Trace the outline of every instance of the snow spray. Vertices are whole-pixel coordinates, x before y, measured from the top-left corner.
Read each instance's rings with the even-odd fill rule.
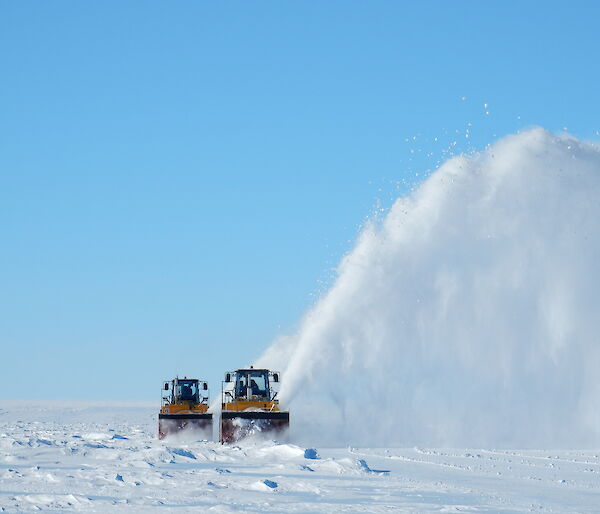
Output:
[[[408,446],[413,445],[560,448],[588,447],[600,444],[600,149],[593,144],[536,128],[504,138],[477,154],[452,158],[424,181],[410,196],[398,198],[384,219],[367,224],[352,251],[341,261],[333,287],[307,312],[296,334],[277,339],[256,364],[283,371],[281,402],[291,409],[292,437],[299,442],[324,445]]]

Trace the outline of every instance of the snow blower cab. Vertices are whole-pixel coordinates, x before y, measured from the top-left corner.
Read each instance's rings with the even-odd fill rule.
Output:
[[[225,443],[236,442],[249,436],[257,436],[271,439],[276,438],[281,439],[286,437],[289,424],[289,412],[280,411],[278,398],[280,374],[266,369],[255,369],[251,367],[226,373],[222,388],[222,405],[220,435],[220,442]]]
[[[207,412],[209,395],[207,382],[185,377],[181,379],[177,378],[163,383],[161,407],[159,414],[159,427],[158,431],[159,439],[162,439],[168,435],[185,431],[186,435],[197,438],[208,439],[212,438],[212,414]]]

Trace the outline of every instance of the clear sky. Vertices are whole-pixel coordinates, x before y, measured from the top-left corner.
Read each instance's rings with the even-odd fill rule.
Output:
[[[279,334],[290,333],[308,306],[333,278],[332,270],[351,245],[365,219],[409,191],[449,153],[481,148],[498,137],[533,124],[598,140],[600,100],[600,5],[596,2],[453,2],[347,1],[308,2],[4,1],[0,3],[0,301],[1,398],[158,399],[161,381],[180,373],[208,379],[215,396],[224,371],[248,364]]]

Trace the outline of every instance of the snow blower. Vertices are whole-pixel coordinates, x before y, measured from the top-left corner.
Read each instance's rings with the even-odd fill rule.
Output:
[[[205,439],[212,439],[212,414],[208,413],[208,399],[209,395],[207,382],[185,378],[181,379],[177,378],[164,382],[162,392],[162,403],[159,415],[158,438],[162,439],[168,435],[184,431],[189,435]]]
[[[277,397],[280,380],[280,374],[266,369],[255,369],[251,367],[247,369],[239,369],[235,371],[226,373],[222,388],[222,406],[220,430],[220,442],[225,443],[233,443],[250,436],[255,436],[273,439],[282,439],[286,437],[289,424],[289,412],[280,411]]]

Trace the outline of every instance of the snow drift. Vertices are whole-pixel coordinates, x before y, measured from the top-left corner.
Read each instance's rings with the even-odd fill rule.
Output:
[[[451,446],[582,447],[600,444],[600,293],[600,149],[595,145],[537,128],[502,139],[479,154],[452,158],[428,178],[410,197],[398,199],[384,219],[367,224],[352,251],[341,261],[336,282],[305,316],[296,334],[278,339],[256,363],[284,371],[281,399],[290,409],[294,440],[321,444],[385,446],[423,444]]]

